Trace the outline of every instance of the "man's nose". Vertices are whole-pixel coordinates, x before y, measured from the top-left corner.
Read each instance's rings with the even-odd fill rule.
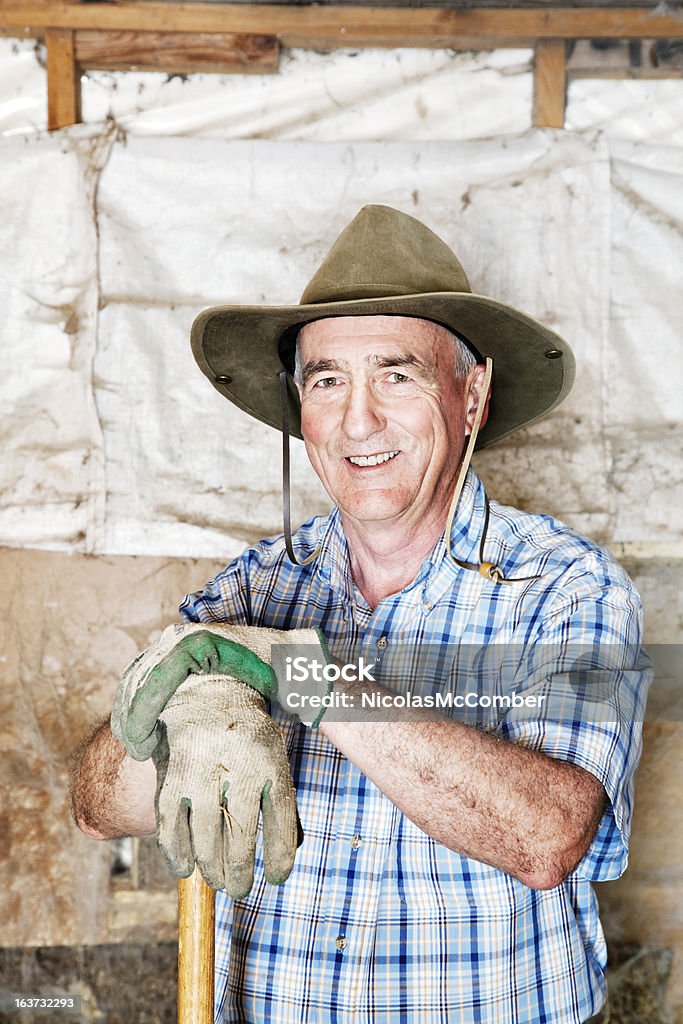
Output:
[[[376,396],[366,382],[352,384],[349,390],[342,424],[344,432],[349,439],[362,440],[383,429],[386,424],[386,420]]]

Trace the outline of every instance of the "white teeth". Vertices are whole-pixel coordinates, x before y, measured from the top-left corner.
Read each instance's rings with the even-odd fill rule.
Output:
[[[399,453],[398,449],[397,451],[388,452],[367,456],[350,456],[349,461],[353,464],[359,466],[374,466],[388,461],[395,457]]]

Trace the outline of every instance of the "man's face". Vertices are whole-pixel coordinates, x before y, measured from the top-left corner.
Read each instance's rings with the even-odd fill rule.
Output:
[[[345,515],[360,522],[403,521],[407,526],[446,515],[467,436],[476,410],[477,382],[481,380],[481,367],[474,368],[465,380],[456,378],[454,341],[443,328],[427,321],[397,316],[363,316],[324,319],[305,326],[300,335],[302,431],[311,463],[331,497]]]

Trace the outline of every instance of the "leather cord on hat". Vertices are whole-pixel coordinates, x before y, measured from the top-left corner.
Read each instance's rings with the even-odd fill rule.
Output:
[[[283,370],[278,374],[282,419],[282,436],[283,440],[282,451],[283,503],[283,529],[286,551],[291,562],[295,565],[302,567],[311,563],[319,554],[321,548],[318,548],[310,555],[302,561],[298,560],[294,552],[291,527],[291,489],[289,411],[289,397],[287,383],[287,372]]]
[[[488,496],[484,493],[485,513],[479,548],[479,563],[472,563],[459,560],[450,552],[451,556],[461,568],[478,571],[485,578],[497,583],[511,583],[531,581],[542,578],[539,574],[522,577],[506,578],[501,568],[493,563],[484,560],[484,551],[490,516],[490,505]]]
[[[510,578],[505,577],[503,571],[498,565],[484,560],[484,552],[490,516],[490,507],[488,496],[484,494],[485,506],[485,513],[479,548],[479,563],[473,563],[460,560],[453,553],[451,548],[452,538],[452,526],[457,506],[474,450],[492,378],[493,364],[491,357],[485,357],[485,372],[474,421],[455,487],[450,507],[445,530],[445,536],[448,554],[462,568],[479,572],[486,579],[497,584],[531,581],[542,577],[538,575]]]

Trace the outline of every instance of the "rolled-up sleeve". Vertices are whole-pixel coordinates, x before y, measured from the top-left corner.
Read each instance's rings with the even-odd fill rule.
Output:
[[[513,708],[498,722],[498,735],[557,759],[569,761],[591,773],[601,782],[608,797],[596,836],[573,874],[591,881],[602,881],[618,878],[626,868],[633,806],[634,777],[642,749],[642,729],[647,693],[653,674],[649,660],[641,646],[641,604],[626,574],[619,583],[601,578],[601,572],[584,572],[549,610],[535,643],[528,646],[519,662],[513,689],[520,695],[536,697],[533,712],[527,707]]]

